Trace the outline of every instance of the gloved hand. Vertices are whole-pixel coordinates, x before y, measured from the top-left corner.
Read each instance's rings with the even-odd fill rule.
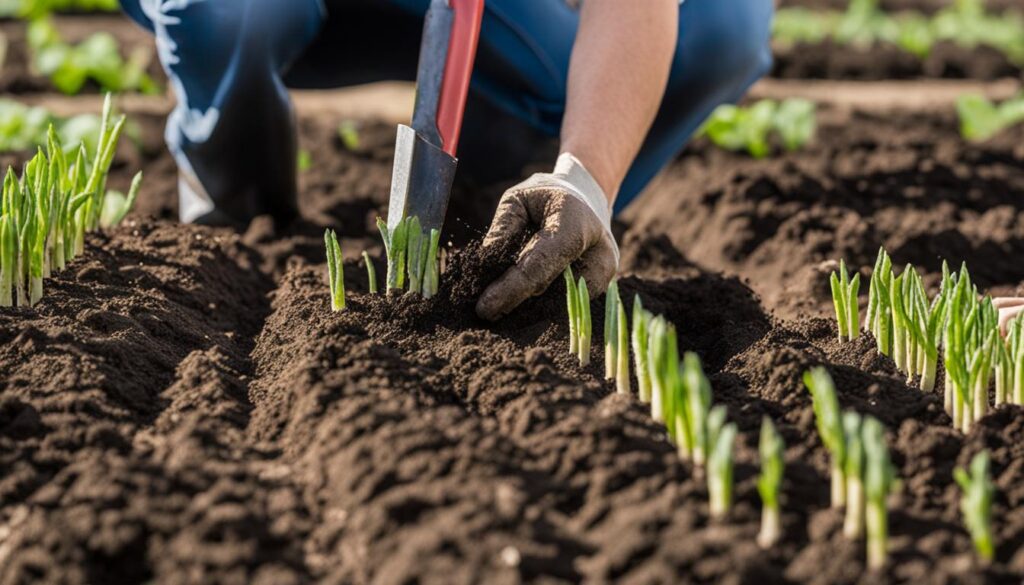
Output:
[[[1009,323],[1024,311],[1024,298],[1020,297],[998,297],[992,300],[994,305],[999,311],[999,323],[1002,334],[1006,336]]]
[[[553,173],[538,173],[507,191],[502,198],[483,244],[484,248],[499,246],[522,235],[529,227],[537,228],[537,232],[527,242],[516,263],[484,291],[475,308],[480,317],[494,321],[507,314],[528,298],[539,295],[574,261],[581,260],[581,275],[586,280],[591,295],[596,296],[604,292],[618,269],[619,252],[610,227],[611,215],[608,202],[602,189],[577,158],[564,152],[559,158]]]

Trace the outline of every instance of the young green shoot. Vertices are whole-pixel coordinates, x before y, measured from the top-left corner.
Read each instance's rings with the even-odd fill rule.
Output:
[[[878,350],[883,355],[891,355],[892,349],[893,327],[889,288],[893,280],[891,259],[884,248],[880,248],[872,274],[869,286],[869,298],[866,317],[866,326],[875,337]]]
[[[671,373],[678,370],[678,354],[672,352],[676,344],[676,335],[674,326],[666,321],[664,317],[659,315],[650,320],[648,331],[647,362],[649,377],[651,381],[651,417],[658,422],[668,422],[665,405],[667,397],[675,391],[675,378]],[[668,427],[671,435],[675,434],[675,426],[670,424]]]
[[[719,405],[714,408],[708,418],[708,435],[711,445],[710,455],[707,466],[707,479],[708,483],[710,515],[712,519],[720,519],[727,515],[732,503],[734,477],[733,472],[734,445],[737,432],[736,426],[732,423],[724,424],[725,414],[724,406]]]
[[[332,310],[337,312],[345,309],[345,291],[343,257],[341,247],[338,241],[336,233],[333,230],[327,229],[324,236],[328,268],[328,275]]]
[[[578,328],[579,322],[579,294],[574,276],[570,267],[567,266],[563,274],[565,280],[567,304],[569,333],[569,352],[574,355],[579,355],[579,332]]]
[[[711,384],[704,372],[699,358],[695,353],[687,352],[683,358],[682,387],[682,395],[679,399],[675,415],[677,422],[677,442],[681,450],[685,449],[696,467],[701,468],[710,457],[714,441],[712,434],[716,432],[709,421],[711,414]]]
[[[988,451],[981,451],[972,458],[968,471],[958,467],[954,471],[954,478],[964,492],[959,503],[964,522],[971,536],[975,549],[982,564],[989,565],[993,561],[995,552],[992,524],[992,505],[995,488],[990,476],[990,457]]]
[[[635,295],[632,310],[632,322],[631,341],[634,358],[634,368],[636,372],[638,387],[638,397],[641,402],[646,404],[651,402],[652,392],[651,376],[648,366],[648,344],[649,338],[648,331],[653,315],[644,309],[639,295]]]
[[[369,294],[377,294],[378,290],[375,267],[369,255],[366,251],[362,251],[362,257],[366,267],[368,283]]]
[[[389,229],[385,221],[377,217],[377,227],[381,234],[387,258],[386,293],[390,296],[394,291],[402,289],[404,285],[407,238],[407,224],[404,220],[399,222],[393,229]]]
[[[604,330],[606,379],[616,381],[617,392],[623,394],[629,394],[631,390],[629,372],[629,333],[624,304],[621,300],[617,281],[613,280],[610,284],[606,294]]]
[[[604,332],[605,354],[605,379],[610,380],[616,379],[616,375],[618,363],[618,310],[620,299],[618,291],[618,284],[616,280],[612,280],[607,290],[605,301]]]
[[[872,417],[865,417],[862,424],[862,435],[865,457],[866,523],[867,535],[867,565],[870,570],[879,570],[886,564],[888,557],[888,524],[886,500],[895,487],[896,483],[895,471],[890,459],[882,424]]]
[[[387,258],[386,293],[391,295],[406,287],[408,281],[408,292],[421,295],[425,298],[431,298],[437,294],[439,283],[439,254],[440,232],[435,229],[424,231],[418,217],[406,217],[393,228],[389,228],[382,219],[377,218],[377,227],[381,234]]]
[[[820,366],[804,373],[803,380],[805,385],[811,393],[814,413],[819,434],[830,455],[831,479],[831,504],[833,508],[843,507],[847,500],[846,488],[847,484],[845,471],[846,455],[846,443],[842,420],[833,380],[826,370]]]
[[[624,304],[620,300],[617,311],[618,361],[616,368],[616,382],[617,392],[621,394],[631,394],[631,385],[629,363],[630,365],[629,340],[629,331],[626,312]]]
[[[109,94],[105,101],[95,157],[90,165],[84,146],[79,144],[72,163],[68,157],[55,129],[51,126],[47,132],[45,152],[42,148],[24,166],[20,178],[10,167],[4,179],[0,204],[0,306],[31,307],[43,297],[43,281],[84,251],[85,233],[99,227],[103,208],[113,209],[112,217],[118,221],[129,211],[131,202],[138,193],[140,177],[135,178],[130,196],[119,201],[105,191],[105,182],[125,120],[122,115],[114,122],[112,103]]]
[[[757,544],[764,549],[769,549],[777,543],[781,536],[782,531],[779,493],[784,470],[784,442],[769,417],[765,416],[762,420],[759,445],[761,472],[757,480],[757,487],[762,503],[762,519],[760,531],[757,538]]]
[[[858,336],[859,330],[859,312],[858,295],[860,283],[860,275],[856,273],[851,281],[844,261],[840,260],[839,274],[832,273],[830,280],[832,294],[838,325],[838,335],[840,342],[845,339],[852,340]]]
[[[129,189],[127,196],[117,191],[108,191],[104,200],[100,218],[100,226],[106,228],[118,226],[129,212],[133,208],[141,187],[143,174],[140,170],[134,177]]]
[[[847,539],[856,540],[863,536],[864,530],[866,504],[864,486],[864,476],[865,456],[861,432],[862,421],[859,413],[848,411],[843,413],[843,425],[846,442],[846,454],[845,471],[847,479],[846,511],[843,529],[843,534]]]
[[[578,320],[577,329],[579,336],[578,348],[579,350],[579,362],[582,367],[590,365],[591,351],[592,323],[589,290],[584,278],[580,277],[577,284],[578,302]]]

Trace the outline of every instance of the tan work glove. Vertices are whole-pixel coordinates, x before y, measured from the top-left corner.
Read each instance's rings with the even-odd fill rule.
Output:
[[[488,320],[496,320],[507,314],[528,298],[542,294],[555,279],[560,277],[566,267],[578,259],[581,263],[581,275],[586,281],[592,297],[604,292],[618,269],[619,252],[610,228],[611,213],[604,192],[578,159],[567,152],[559,157],[553,173],[539,173],[510,189],[503,195],[483,244],[484,248],[501,245],[522,235],[527,229],[534,228],[538,230],[524,247],[515,265],[489,286],[479,298],[476,309],[479,316]]]
[[[1024,297],[998,297],[993,300],[993,304],[999,312],[999,323],[1001,332],[1004,336],[1008,333],[1007,329],[1010,322],[1024,312]]]

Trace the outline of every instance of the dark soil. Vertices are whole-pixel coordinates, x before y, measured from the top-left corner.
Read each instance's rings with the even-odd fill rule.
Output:
[[[956,0],[880,0],[879,4],[883,9],[891,11],[907,10],[931,13],[953,5]],[[780,5],[784,7],[800,7],[822,9],[845,10],[851,0],[781,0]],[[988,10],[999,12],[1010,9],[1021,9],[1020,0],[985,0],[984,4]]]
[[[820,44],[787,46],[778,43],[774,44],[774,64],[772,75],[777,78],[794,79],[877,80],[929,78],[944,78],[992,80],[1008,77],[1020,77],[1023,71],[1020,64],[1013,62],[1000,52],[992,48],[983,46],[965,48],[950,42],[942,42],[935,45],[929,55],[923,59],[894,45],[878,44],[867,47],[848,46],[826,41]]]
[[[980,282],[1014,284],[1024,277],[993,252],[1019,245],[993,218],[1016,213],[1022,181],[1016,135],[982,147],[957,146],[945,121],[912,115],[900,120],[858,117],[848,130],[824,129],[830,142],[799,155],[758,163],[695,145],[626,218],[631,224],[623,243],[623,294],[668,317],[679,328],[681,350],[698,352],[712,378],[715,398],[738,425],[736,505],[725,523],[708,521],[706,490],[635,398],[614,393],[597,364],[582,369],[568,353],[561,282],[496,325],[481,322],[471,310],[476,293],[510,261],[509,250],[483,254],[467,240],[482,229],[495,198],[462,192],[452,206],[461,226],[447,255],[441,295],[433,300],[368,294],[358,255],[364,248],[380,258],[372,221],[386,203],[393,129],[366,123],[360,150],[347,152],[333,134],[334,121],[302,124],[302,143],[313,155],[313,168],[302,177],[306,219],[283,230],[259,219],[244,234],[172,223],[173,169],[162,155],[137,158],[150,173],[139,209],[162,219],[132,215],[122,228],[90,237],[86,254],[48,282],[44,299],[34,310],[0,310],[0,584],[12,583],[668,583],[1018,583],[1024,568],[1024,409],[1006,407],[989,416],[966,437],[951,428],[938,396],[911,389],[867,337],[840,346],[830,321],[811,318],[778,321],[747,284],[703,267],[761,274],[788,265],[791,275],[757,285],[775,299],[799,267],[844,253],[855,266],[870,260],[878,241],[919,243],[892,247],[898,262],[927,254],[964,252]],[[885,422],[904,488],[891,502],[892,562],[882,575],[865,572],[863,547],[842,540],[839,515],[828,508],[827,456],[817,437],[802,372],[820,363],[837,379],[841,403]],[[986,571],[974,566],[951,472],[984,447],[993,452],[999,562]],[[768,552],[754,545],[761,513],[756,488],[758,426],[765,415],[773,417],[787,442],[783,542]],[[342,227],[349,310],[330,312],[321,240],[324,223]],[[595,356],[600,357],[602,301],[594,302]],[[963,226],[962,248],[942,249],[953,225]],[[113,182],[127,180],[132,154],[123,152]],[[999,243],[985,256],[973,243],[982,236]],[[806,286],[802,294],[820,311],[817,291]]]
[[[1024,129],[1011,130],[983,144],[968,144],[958,136],[954,115],[912,113],[832,115],[824,111],[816,141],[805,150],[762,161],[716,149],[699,140],[624,214],[633,234],[664,234],[702,267],[742,274],[780,316],[795,318],[829,309],[827,277],[841,257],[852,267],[870,267],[883,244],[899,265],[910,263],[932,274],[939,272],[943,258],[956,266],[964,260],[981,287],[1012,294],[1024,278],[1024,266],[1018,260],[1024,252]]]

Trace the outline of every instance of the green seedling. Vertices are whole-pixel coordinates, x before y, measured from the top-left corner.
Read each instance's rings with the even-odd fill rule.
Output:
[[[830,278],[831,291],[838,324],[838,337],[841,342],[845,339],[852,340],[858,336],[859,330],[859,310],[858,295],[860,283],[860,275],[856,273],[851,281],[849,277],[846,266],[844,261],[840,261],[839,274],[833,272]]]
[[[328,275],[332,310],[337,312],[345,309],[345,291],[343,257],[342,251],[335,231],[327,229],[324,236],[328,269]]]
[[[804,374],[803,379],[805,385],[811,393],[814,412],[819,435],[830,454],[831,478],[831,504],[833,508],[845,507],[847,500],[847,482],[845,470],[846,458],[846,442],[842,419],[833,380],[823,367],[816,367]]]
[[[724,424],[725,414],[724,407],[719,406],[713,409],[708,421],[709,437],[712,446],[707,467],[710,515],[712,519],[720,519],[727,515],[731,507],[734,481],[733,472],[734,445],[737,432],[735,424],[730,423]]]
[[[377,279],[375,267],[369,255],[366,251],[362,251],[362,257],[366,266],[369,294],[375,294],[378,292]]]
[[[954,478],[963,491],[960,503],[961,513],[982,565],[990,565],[995,556],[994,535],[992,527],[992,505],[995,489],[990,476],[990,456],[986,450],[974,455],[969,467],[969,473],[961,468],[954,469]]]
[[[865,417],[862,426],[862,436],[865,458],[866,518],[867,540],[867,564],[869,569],[876,570],[881,569],[886,564],[888,557],[888,521],[886,500],[897,484],[895,472],[890,459],[884,436],[884,429],[879,421],[871,417]]]
[[[784,470],[784,455],[785,445],[770,418],[763,416],[760,434],[759,449],[761,464],[761,472],[757,480],[757,487],[762,503],[762,518],[760,531],[757,538],[758,545],[765,550],[776,544],[781,537],[782,531],[779,494]]]

